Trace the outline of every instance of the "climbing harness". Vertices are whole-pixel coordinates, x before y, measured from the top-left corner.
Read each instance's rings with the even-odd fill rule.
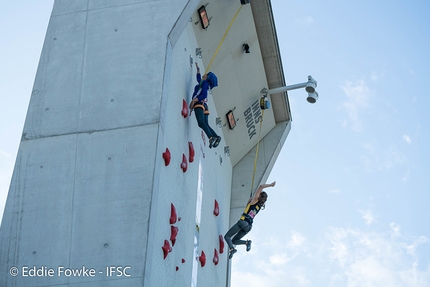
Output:
[[[207,105],[206,107],[202,104],[195,104],[193,108],[193,109],[198,108],[204,109],[203,110],[205,115],[209,115],[210,113],[208,109],[207,110]]]

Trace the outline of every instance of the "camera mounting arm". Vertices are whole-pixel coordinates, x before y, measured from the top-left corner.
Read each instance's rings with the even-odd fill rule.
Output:
[[[303,83],[296,84],[282,87],[274,88],[269,90],[265,88],[261,91],[261,93],[266,95],[289,91],[292,90],[296,89],[305,88],[305,89],[308,94],[307,101],[310,103],[315,103],[319,96],[315,89],[317,86],[317,81],[314,79],[309,75],[308,77],[308,81]]]

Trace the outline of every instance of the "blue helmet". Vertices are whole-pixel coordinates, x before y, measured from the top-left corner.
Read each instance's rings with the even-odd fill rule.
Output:
[[[209,83],[209,85],[211,89],[218,86],[218,81],[217,77],[214,73],[210,72],[207,75],[207,79],[206,79]]]

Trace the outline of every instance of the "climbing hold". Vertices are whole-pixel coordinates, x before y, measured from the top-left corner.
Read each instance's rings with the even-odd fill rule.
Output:
[[[187,118],[188,114],[188,107],[187,103],[183,98],[183,106],[181,112],[181,113],[184,118]]]
[[[183,263],[185,263],[185,259],[183,257],[181,261]]]
[[[177,215],[175,206],[171,203],[171,209],[170,224],[172,224],[176,223],[177,219]]]
[[[214,205],[214,210],[213,212],[215,216],[218,216],[219,214],[219,205],[216,199]]]
[[[165,166],[168,166],[170,163],[171,156],[170,152],[168,148],[166,148],[166,150],[162,155],[165,162]]]
[[[176,265],[176,271],[180,270],[179,269],[178,265],[177,267]]]
[[[184,153],[183,156],[182,161],[181,165],[180,165],[184,173],[187,171],[188,163],[187,164],[187,159]]]
[[[162,248],[164,255],[164,260],[167,257],[168,253],[172,251],[172,249],[170,245],[168,240],[164,240],[164,244]]]
[[[200,263],[201,263],[201,267],[204,267],[206,262],[206,256],[203,250],[201,253],[201,254],[198,259],[199,259]]]
[[[220,233],[219,238],[219,244],[220,242],[219,252],[221,255],[224,251],[224,239],[222,235]]]
[[[219,261],[219,258],[218,253],[216,249],[214,249],[214,256],[213,261],[215,265],[217,265]]]
[[[194,149],[193,144],[192,142],[188,142],[189,148],[189,161],[190,163],[194,161],[195,152]]]
[[[174,246],[176,241],[176,239],[178,232],[178,227],[172,226],[171,227],[171,232],[170,241],[172,242],[172,246]]]

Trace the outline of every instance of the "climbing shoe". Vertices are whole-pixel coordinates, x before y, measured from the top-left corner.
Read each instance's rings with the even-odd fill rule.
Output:
[[[233,248],[234,249],[231,249],[229,254],[229,258],[230,260],[233,256],[237,251],[237,250]]]
[[[251,249],[251,245],[252,241],[251,240],[247,240],[246,245],[246,250],[248,253]]]
[[[209,140],[209,148],[212,148],[217,139],[217,137],[211,137]]]
[[[219,144],[221,140],[221,138],[222,137],[218,136],[213,144],[213,148],[216,148]]]

